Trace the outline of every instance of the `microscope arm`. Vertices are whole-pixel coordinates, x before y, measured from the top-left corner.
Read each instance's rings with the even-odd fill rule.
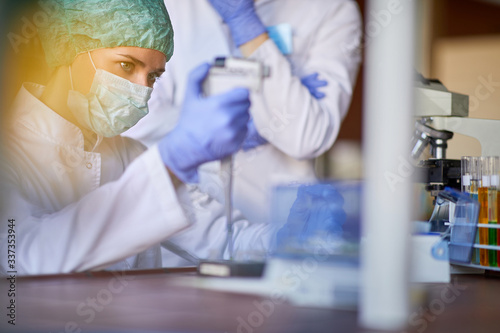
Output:
[[[438,130],[445,130],[461,134],[475,138],[480,142],[482,156],[500,156],[500,120],[482,119],[462,117],[433,117],[426,125]]]

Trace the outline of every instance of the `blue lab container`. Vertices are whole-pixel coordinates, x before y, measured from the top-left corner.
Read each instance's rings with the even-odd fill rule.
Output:
[[[460,192],[450,188],[446,188],[445,190],[439,193],[436,199],[436,205],[448,205],[450,213],[449,216],[449,228],[443,237],[445,241],[448,241],[448,258],[451,263],[456,263],[467,264],[471,262],[473,246],[476,238],[478,218],[480,205],[478,201],[472,198],[466,193]]]
[[[314,255],[319,256],[326,261],[346,261],[359,263],[360,227],[360,218],[362,191],[362,181],[334,181],[332,182],[308,184],[296,184],[276,187],[273,192],[271,216],[273,224],[276,230],[276,236],[273,240],[271,247],[271,256],[292,259],[302,259]]]

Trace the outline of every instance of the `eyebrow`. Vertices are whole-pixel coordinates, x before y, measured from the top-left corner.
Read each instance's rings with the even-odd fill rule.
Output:
[[[138,59],[132,56],[124,54],[119,54],[117,55],[125,57],[140,65],[144,67],[146,67],[145,63]],[[157,72],[161,73],[165,72],[165,69],[163,68],[159,68],[155,70],[152,72]]]

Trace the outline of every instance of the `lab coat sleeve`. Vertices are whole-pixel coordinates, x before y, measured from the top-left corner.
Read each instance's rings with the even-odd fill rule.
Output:
[[[226,218],[224,214],[224,205],[219,202],[209,195],[199,190],[198,186],[188,185],[188,191],[192,204],[188,213],[195,222],[186,229],[167,240],[198,258],[203,259],[220,259],[222,254],[227,260],[228,256],[226,241],[227,229]],[[266,255],[275,232],[271,225],[262,223],[252,223],[245,218],[238,210],[233,210],[234,253],[236,259],[247,260],[261,258]],[[176,260],[168,260],[163,261],[171,265],[175,265]]]
[[[310,159],[318,156],[330,148],[338,135],[341,123],[348,110],[360,62],[359,47],[361,36],[361,21],[358,9],[355,3],[346,1],[338,6],[332,6],[330,12],[325,14],[317,31],[312,35],[309,50],[295,50],[304,53],[294,69],[271,40],[266,41],[251,55],[250,59],[258,59],[270,67],[272,75],[264,80],[262,94],[252,96],[252,114],[259,134],[284,153],[297,159]],[[315,99],[301,82],[299,78],[318,72],[320,79],[328,81],[328,86],[319,89],[327,95],[321,100]]]
[[[8,261],[9,250],[15,249],[15,269],[19,275],[63,273],[101,268],[143,251],[187,226],[188,222],[182,206],[177,197],[176,192],[161,159],[157,148],[153,147],[137,158],[117,181],[108,183],[89,193],[80,200],[55,213],[37,217],[31,213],[34,208],[22,198],[15,186],[9,186],[7,180],[2,188],[2,201],[3,205],[0,235],[0,257],[2,274],[13,269]],[[9,227],[8,220],[14,220],[14,227]],[[15,247],[9,247],[13,238]],[[16,236],[9,238],[9,233]]]

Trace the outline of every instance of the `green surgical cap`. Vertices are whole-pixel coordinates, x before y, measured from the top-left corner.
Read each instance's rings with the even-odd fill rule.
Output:
[[[39,33],[48,64],[53,67],[71,64],[78,54],[101,48],[109,48],[123,46],[131,46],[157,50],[165,54],[168,62],[173,52],[173,30],[168,13],[162,0],[44,0],[50,18],[49,23],[39,28]]]

